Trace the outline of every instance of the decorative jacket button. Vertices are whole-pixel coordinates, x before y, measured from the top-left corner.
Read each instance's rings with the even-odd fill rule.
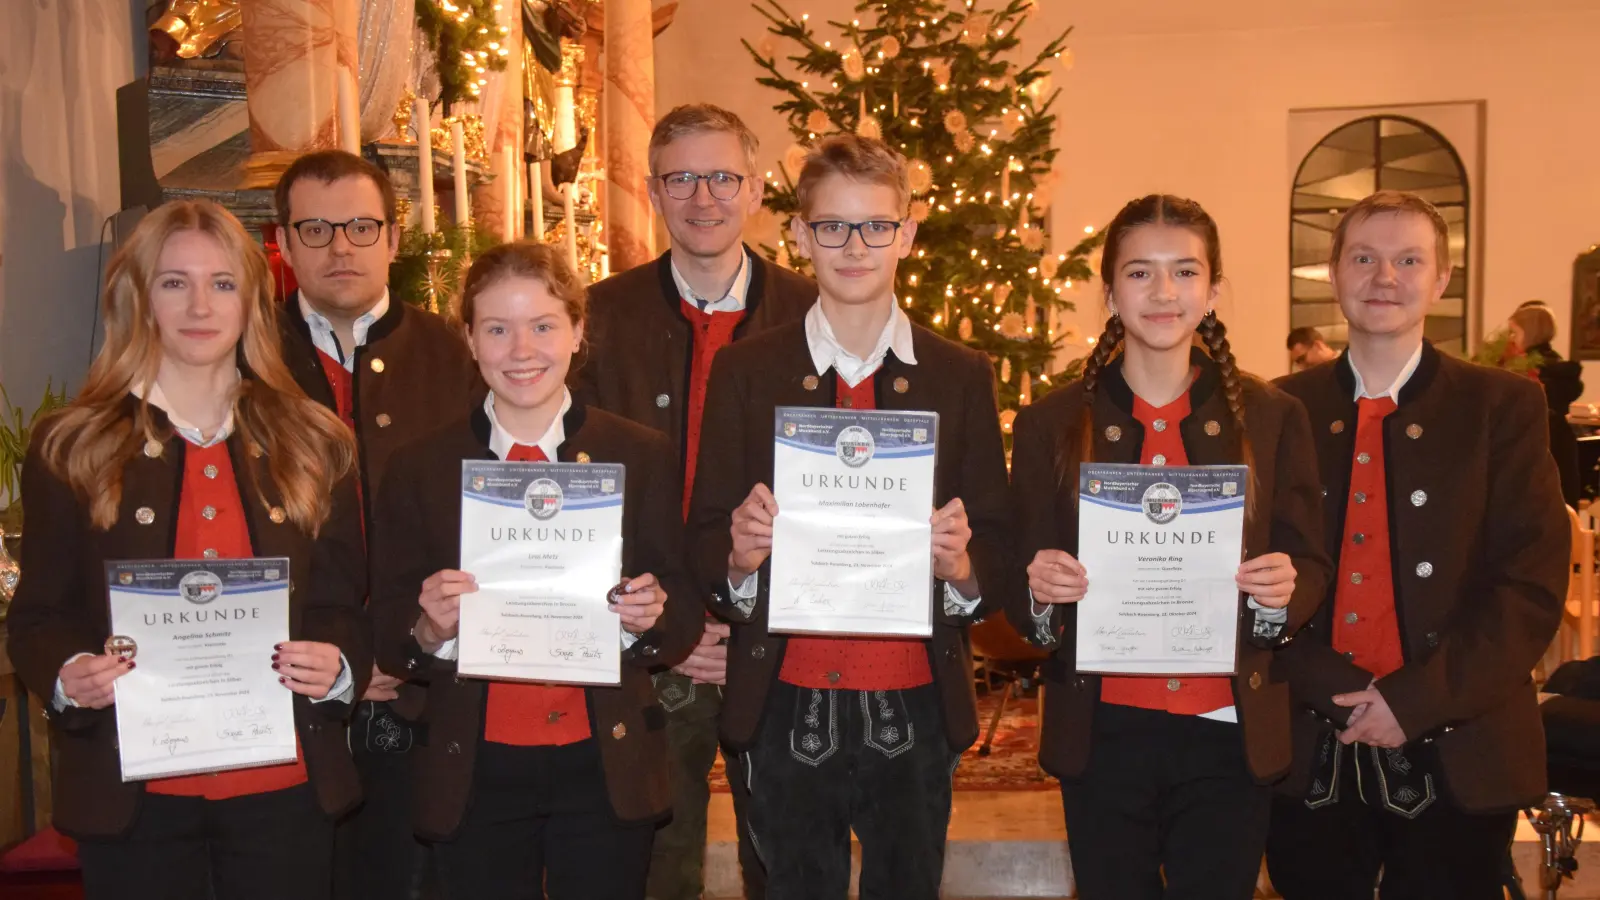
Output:
[[[157,458],[162,455],[164,447],[162,443],[153,439],[148,439],[144,446],[144,454],[150,458]]]
[[[586,464],[591,462],[591,456],[586,452],[579,451],[575,456],[575,461],[581,464]]]
[[[1175,692],[1181,689],[1182,684],[1180,680],[1176,678],[1172,678],[1167,681],[1166,686],[1169,691]]]
[[[652,657],[658,654],[659,648],[653,644],[645,644],[639,650],[640,654],[646,657]]]
[[[1349,624],[1354,624],[1359,622],[1359,615],[1354,612],[1348,612],[1344,618],[1345,622]]]
[[[461,747],[459,743],[455,741],[449,741],[446,746],[446,753],[454,755],[459,755],[461,752]]]
[[[286,514],[282,507],[273,506],[269,511],[269,519],[275,524],[282,524],[286,519]]]
[[[1363,492],[1356,492],[1354,495],[1355,502],[1359,504],[1364,504],[1367,499],[1367,495]]]
[[[153,523],[155,519],[154,511],[149,507],[139,507],[135,513],[135,518],[138,523],[142,525],[149,525]]]
[[[1111,442],[1118,442],[1123,434],[1119,426],[1113,425],[1106,427],[1104,431],[1105,438]]]
[[[1412,423],[1406,429],[1406,434],[1408,438],[1415,440],[1420,438],[1423,433],[1423,428],[1418,424]]]
[[[1335,420],[1330,424],[1329,429],[1332,434],[1341,434],[1345,429],[1345,423],[1341,420]]]
[[[392,420],[390,416],[386,413],[380,413],[375,418],[375,422],[379,428],[386,428],[391,424]]]
[[[802,385],[805,390],[810,391],[814,391],[818,389],[819,383],[818,377],[814,375],[807,375],[802,380]]]
[[[1358,585],[1362,583],[1363,577],[1361,573],[1351,573],[1350,578],[1350,583]]]
[[[752,646],[750,653],[751,657],[758,660],[764,659],[766,653],[764,645],[758,644]]]
[[[1156,454],[1151,458],[1152,465],[1159,466],[1164,466],[1167,460],[1164,454]]]
[[[1422,578],[1429,578],[1433,573],[1434,569],[1431,563],[1425,561],[1420,563],[1416,567],[1416,574]]]
[[[370,368],[373,373],[382,373],[385,369],[385,362],[380,358],[373,358],[370,362]]]
[[[830,684],[837,684],[841,678],[841,674],[838,672],[826,672],[826,677]]]
[[[418,665],[418,661],[414,658],[409,658],[406,662],[406,668],[409,670],[415,670]]]
[[[847,409],[853,408],[854,404],[853,397],[846,396],[840,399],[840,406]]]
[[[212,520],[216,519],[217,511],[215,507],[208,505],[202,508],[201,515],[207,520]]]
[[[951,647],[945,649],[945,657],[949,660],[955,660],[957,657],[957,653],[955,648]]]
[[[1075,676],[1073,680],[1073,686],[1078,689],[1084,688],[1086,683],[1084,678],[1081,676]]]
[[[656,395],[655,404],[658,408],[666,408],[670,403],[670,398],[668,394],[664,393]]]
[[[1425,636],[1425,640],[1428,647],[1433,648],[1437,648],[1439,644],[1439,636],[1437,632],[1428,632]]]
[[[1220,424],[1215,420],[1208,420],[1204,426],[1204,431],[1206,435],[1214,437],[1219,436],[1221,429]]]
[[[1370,463],[1371,459],[1370,454],[1363,452],[1357,455],[1356,460],[1358,463],[1364,465]]]
[[[896,377],[893,383],[893,388],[896,393],[904,394],[908,392],[909,388],[909,381],[904,377]]]
[[[465,685],[466,681],[467,680],[458,674],[452,678],[454,685],[460,686]]]
[[[208,479],[217,479],[219,472],[218,467],[213,464],[209,464],[204,467],[203,472],[204,476]]]
[[[1252,673],[1248,680],[1248,684],[1252,690],[1259,690],[1262,683],[1261,675],[1258,673]]]
[[[1365,539],[1365,535],[1359,532],[1352,535],[1352,542],[1358,545],[1364,543]]]
[[[1165,431],[1167,427],[1167,423],[1165,419],[1160,419],[1158,418],[1152,422],[1152,428],[1155,432],[1160,433]]]
[[[627,733],[627,727],[621,722],[615,724],[611,731],[611,734],[614,739],[620,740],[626,737]]]
[[[1422,507],[1428,500],[1426,492],[1421,490],[1417,490],[1412,493],[1410,499],[1414,507]]]
[[[218,551],[213,548],[208,548],[203,551],[203,557],[207,559],[214,559],[218,558]]]

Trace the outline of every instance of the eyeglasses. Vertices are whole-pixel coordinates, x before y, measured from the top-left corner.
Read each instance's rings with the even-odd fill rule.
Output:
[[[741,189],[745,176],[730,172],[718,171],[707,174],[698,174],[684,171],[666,173],[657,177],[662,183],[665,191],[669,197],[679,200],[687,200],[694,196],[701,181],[705,181],[711,196],[715,199],[725,201],[734,199]]]
[[[382,220],[370,218],[354,218],[344,222],[334,222],[323,219],[307,219],[290,223],[304,245],[310,248],[323,248],[331,243],[336,232],[342,230],[351,245],[357,247],[367,247],[379,242],[384,224]]]
[[[833,220],[806,222],[818,246],[829,249],[844,248],[849,242],[852,234],[858,231],[865,246],[876,249],[887,247],[894,243],[902,221],[876,220],[855,223]]]

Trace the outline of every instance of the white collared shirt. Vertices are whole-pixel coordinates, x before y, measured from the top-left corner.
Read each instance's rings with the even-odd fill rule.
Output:
[[[501,425],[495,414],[495,393],[489,390],[484,402],[484,409],[491,426],[489,448],[500,460],[505,460],[516,444],[537,446],[549,461],[557,461],[559,448],[565,442],[564,419],[573,403],[570,391],[564,388],[563,402],[555,417],[541,437],[533,442],[518,439]]]
[[[564,388],[564,396],[562,406],[542,436],[535,442],[520,440],[501,425],[495,414],[495,395],[492,390],[487,393],[484,403],[484,409],[490,424],[489,450],[501,460],[505,460],[517,444],[537,446],[549,461],[557,461],[559,448],[565,442],[564,419],[571,408],[573,401],[570,391]],[[444,642],[432,655],[442,660],[453,660],[458,658],[459,638],[452,638]],[[629,649],[640,637],[624,630],[620,632],[623,650]]]
[[[234,410],[230,408],[223,422],[208,440],[201,430],[178,415],[172,408],[159,383],[152,381],[147,385],[135,386],[131,392],[166,414],[173,429],[180,437],[200,448],[209,448],[227,440],[234,428]],[[334,700],[347,703],[353,700],[354,681],[347,660],[341,651],[341,671],[325,696],[310,702],[319,703]],[[59,675],[52,699],[53,706],[58,711],[80,705],[66,695]],[[78,653],[68,659],[63,666],[93,653]]]
[[[682,297],[706,312],[739,312],[746,308],[748,289],[751,277],[751,265],[747,254],[741,249],[740,265],[728,290],[721,297],[713,299],[701,296],[689,285],[676,264],[675,260],[669,255],[670,270],[673,279]]]
[[[131,392],[166,414],[171,425],[178,435],[197,447],[208,448],[227,440],[234,428],[234,411],[231,405],[222,423],[210,438],[206,438],[201,429],[180,416],[174,411],[159,382],[153,381],[146,385],[134,386]],[[236,369],[236,376],[240,375]]]
[[[1359,369],[1355,366],[1353,358],[1346,358],[1353,374],[1355,383],[1354,399],[1379,399],[1388,397],[1398,402],[1400,392],[1419,366],[1424,346],[1420,343],[1406,364],[1398,374],[1395,380],[1384,392],[1375,394],[1368,392]]]
[[[857,357],[841,345],[823,311],[819,300],[807,313],[804,324],[809,351],[817,374],[822,375],[831,368],[852,388],[874,373],[881,365],[888,352],[892,350],[900,361],[909,365],[916,365],[911,322],[896,299],[892,303],[892,311],[871,352],[863,359]]]
[[[852,389],[875,373],[891,349],[900,361],[908,365],[916,365],[911,322],[895,299],[892,304],[891,314],[872,350],[865,359],[858,358],[840,344],[831,325],[822,311],[820,301],[809,310],[804,321],[807,343],[817,375],[825,374],[831,367]],[[736,604],[746,608],[746,615],[752,610],[759,592],[759,572],[753,572],[737,585],[729,580],[729,586]],[[970,615],[981,601],[981,595],[968,600],[953,585],[945,583],[945,611],[949,615]]]
[[[347,354],[341,348],[331,321],[312,307],[302,293],[297,292],[299,311],[308,325],[314,348],[341,362],[345,369],[354,372],[355,348],[365,345],[370,327],[387,313],[390,303],[387,287],[378,302],[352,325],[352,332],[355,345]]]

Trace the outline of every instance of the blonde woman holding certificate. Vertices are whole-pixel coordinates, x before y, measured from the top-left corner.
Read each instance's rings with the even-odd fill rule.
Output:
[[[1014,565],[1021,582],[1006,604],[1010,620],[1031,640],[1054,651],[1044,668],[1047,690],[1040,762],[1061,784],[1075,873],[1083,900],[1245,900],[1252,896],[1267,831],[1270,783],[1286,775],[1291,761],[1289,687],[1272,673],[1273,656],[1321,603],[1329,566],[1321,544],[1319,489],[1307,416],[1297,401],[1239,371],[1215,308],[1222,274],[1217,226],[1196,202],[1155,194],[1128,204],[1109,225],[1101,272],[1111,316],[1081,379],[1024,409],[1016,420],[1012,483],[1019,556]],[[1248,466],[1242,562],[1236,573],[1237,667],[1233,676],[1097,675],[1084,673],[1077,658],[1079,605],[1125,603],[1129,598],[1095,593],[1096,574],[1077,559],[1087,500],[1080,500],[1080,468],[1092,463]],[[1172,627],[1160,617],[1128,625],[1127,638],[1150,637],[1134,633]],[[1098,494],[1103,485],[1090,480],[1081,491]],[[1158,501],[1157,519],[1177,512]],[[1191,346],[1197,333],[1206,349]]]
[[[334,817],[356,806],[361,789],[345,740],[345,723],[371,672],[371,638],[361,607],[365,573],[351,438],[337,417],[305,396],[280,358],[269,269],[260,249],[231,215],[208,201],[170,203],[144,218],[110,263],[102,304],[107,336],[77,399],[37,431],[23,471],[28,527],[22,550],[23,574],[10,616],[8,651],[28,689],[46,698],[53,728],[55,825],[78,840],[86,897],[209,900],[329,897]],[[138,584],[138,573],[190,571],[192,591],[135,595],[136,606],[108,603],[108,568],[114,593]],[[232,748],[266,740],[286,746],[286,763],[239,767]],[[136,758],[148,765],[152,741],[167,747],[184,777],[130,777]],[[230,576],[255,567],[256,583],[282,583],[275,610],[260,592],[229,597]],[[176,623],[161,642],[113,634],[112,621]],[[278,725],[285,695],[293,702],[289,742]]]
[[[434,844],[441,880],[450,897],[643,900],[653,832],[671,808],[664,712],[655,699],[649,672],[681,663],[700,639],[704,612],[686,575],[678,473],[665,435],[576,400],[563,385],[581,342],[587,309],[585,288],[556,247],[528,242],[502,245],[478,258],[465,279],[461,311],[471,348],[488,388],[458,419],[396,453],[378,497],[373,535],[379,666],[427,683],[429,740],[418,749],[413,824],[419,836]],[[464,504],[493,487],[494,471],[513,461],[563,463],[566,471],[622,466],[621,581],[596,587],[593,597],[550,596],[532,577],[567,559],[559,518],[542,525],[552,495],[529,489],[522,529],[504,528],[494,546],[521,558],[529,577],[517,584],[504,577],[514,566],[496,565],[503,583],[478,585],[462,545],[478,553],[484,535],[464,533]],[[611,674],[582,685],[518,681],[474,676],[469,643],[487,623],[508,643],[520,639],[524,659],[570,653],[581,640],[592,651],[621,652]],[[507,598],[527,604],[528,616],[467,626],[465,619]],[[542,630],[555,614],[565,617],[558,628]]]

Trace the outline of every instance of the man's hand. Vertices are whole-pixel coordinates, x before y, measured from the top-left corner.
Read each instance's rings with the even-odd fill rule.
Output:
[[[1340,741],[1345,744],[1363,743],[1382,748],[1399,748],[1407,742],[1407,737],[1380,691],[1374,685],[1362,691],[1334,696],[1333,701],[1336,705],[1355,709],[1346,727],[1340,734]]]
[[[708,620],[698,644],[689,657],[673,668],[673,672],[690,677],[694,683],[722,685],[726,684],[727,656],[728,646],[723,642],[730,636],[731,630],[729,625]]]
[[[741,583],[760,567],[770,555],[772,545],[773,523],[779,510],[776,501],[768,486],[757,483],[745,500],[732,514],[731,532],[733,545],[728,560],[730,582],[736,585]]]
[[[372,676],[362,700],[380,702],[396,700],[398,696],[397,689],[399,685],[403,683],[402,679],[384,674],[375,663],[372,668]]]

